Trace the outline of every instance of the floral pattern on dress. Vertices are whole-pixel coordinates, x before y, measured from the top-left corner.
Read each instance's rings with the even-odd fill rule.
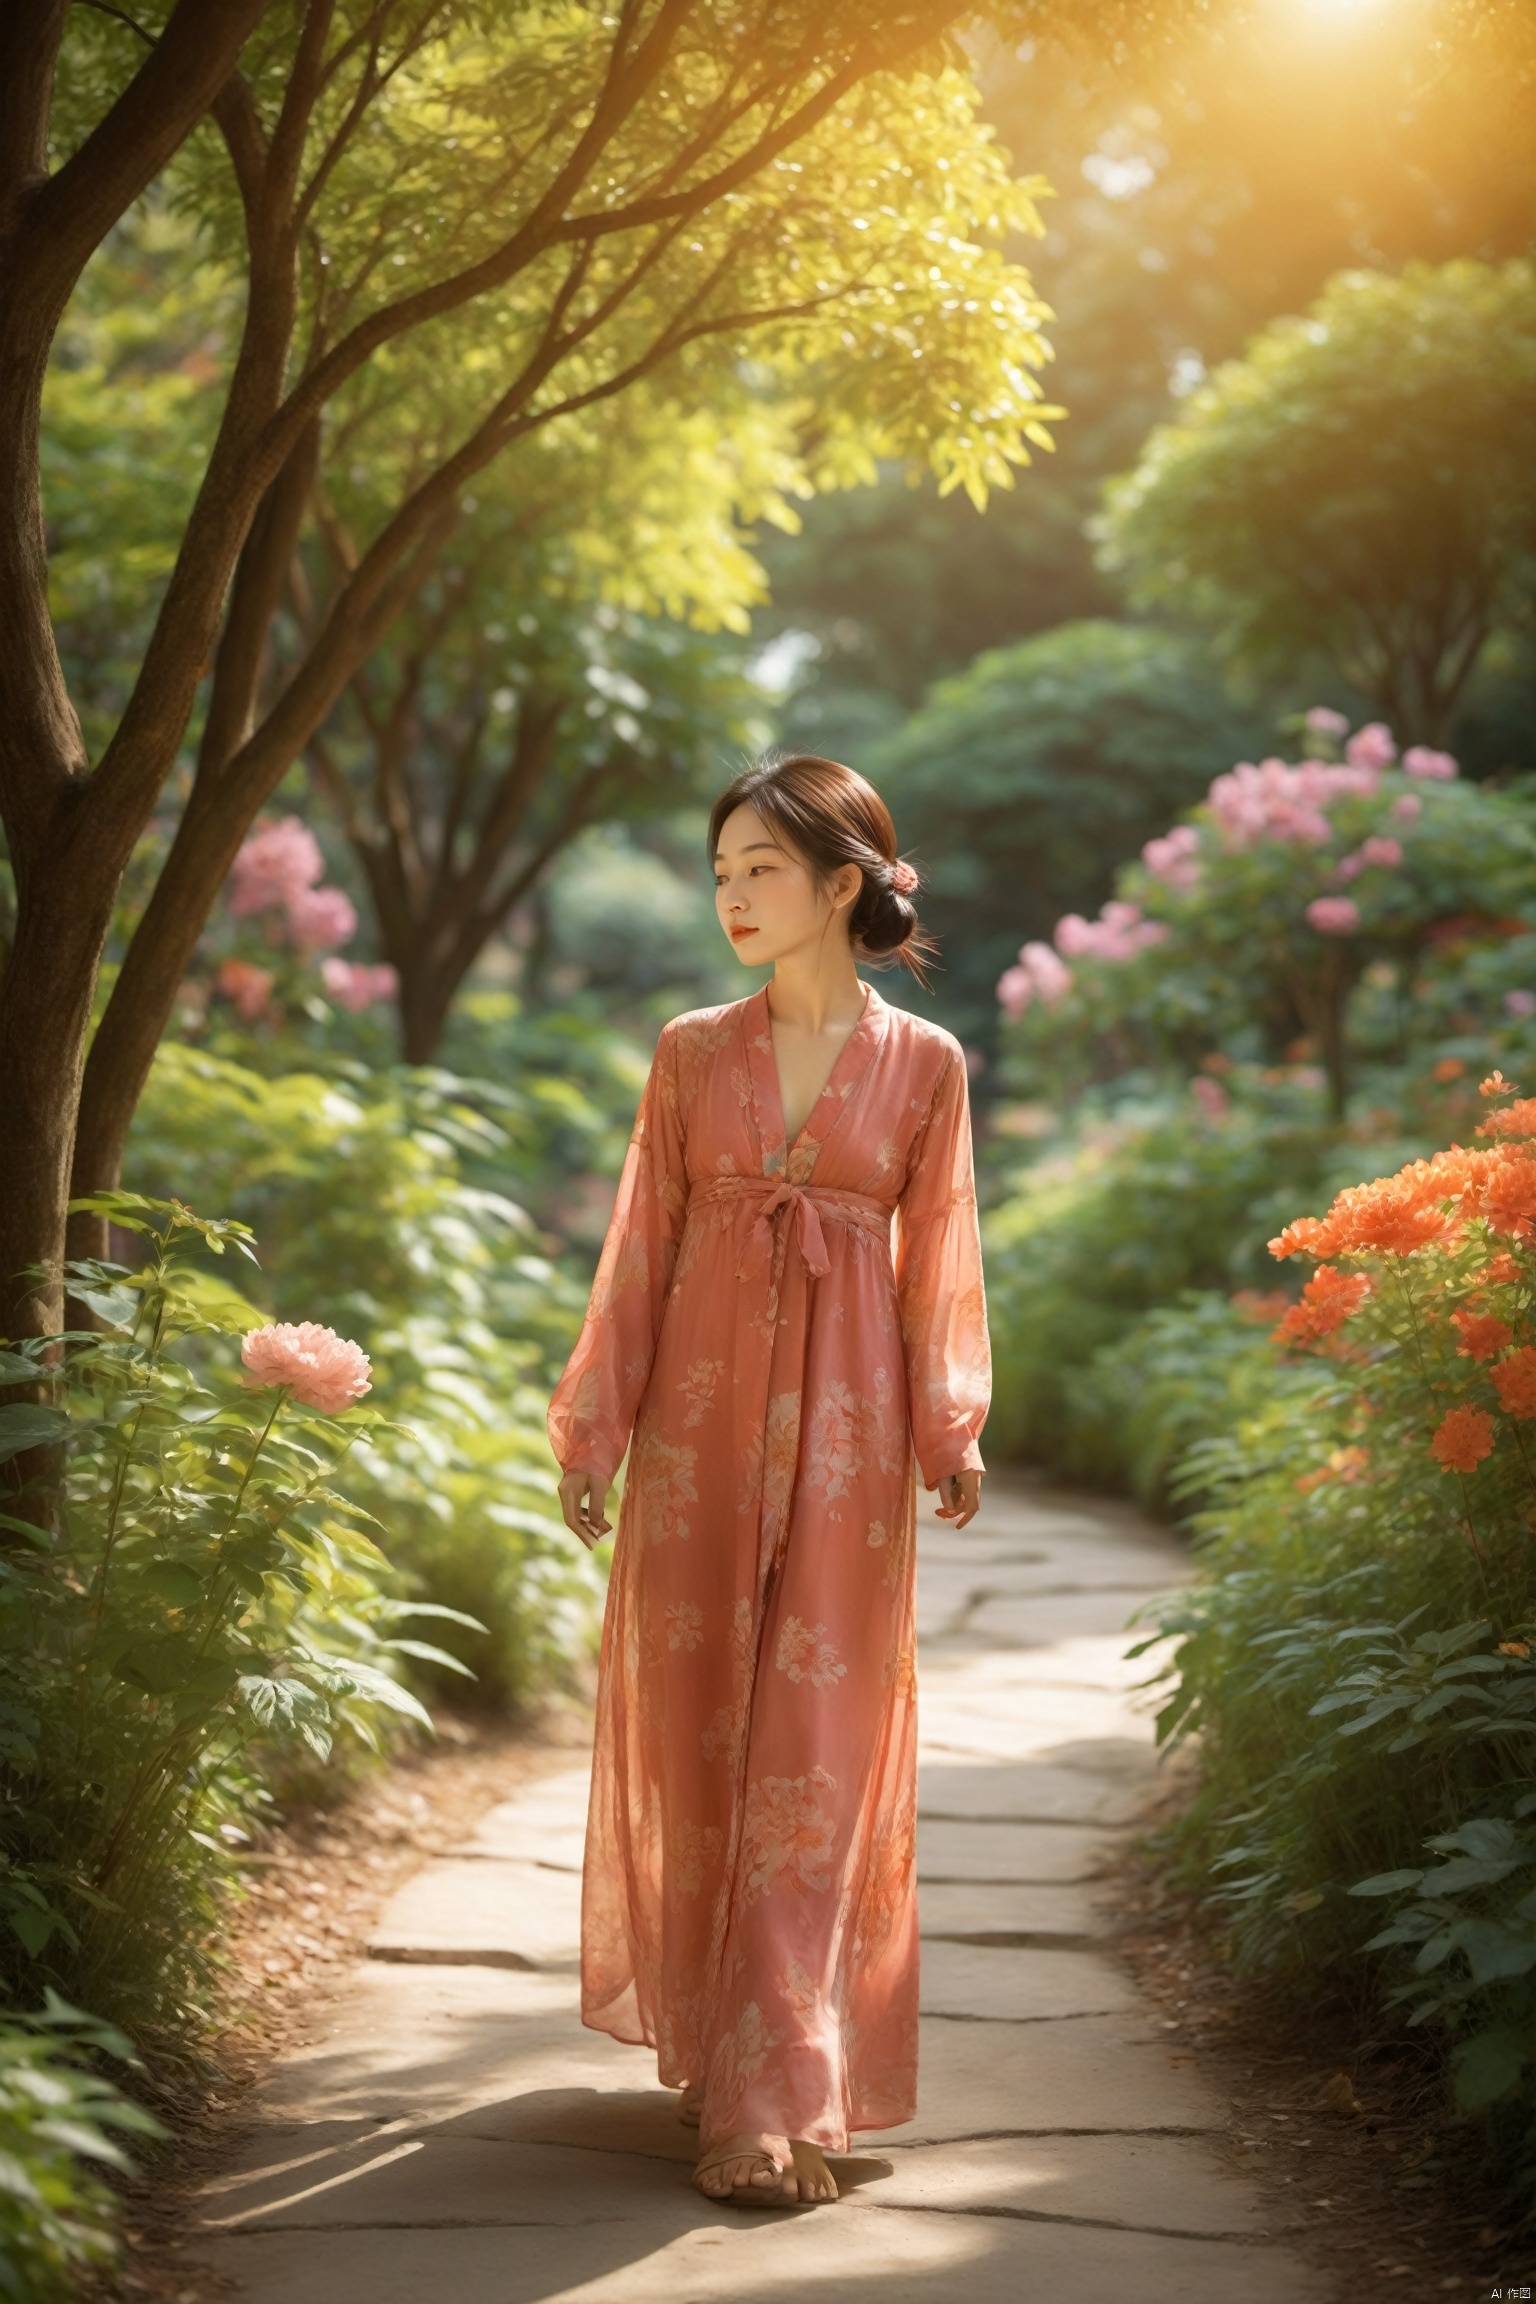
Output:
[[[748,1902],[769,1892],[783,1877],[794,1890],[823,1892],[828,1886],[837,1823],[825,1796],[836,1791],[836,1780],[820,1765],[797,1778],[763,1777],[748,1785],[743,1819],[742,1848],[743,1893]]]
[[[697,1605],[688,1601],[678,1601],[668,1605],[666,1610],[667,1646],[672,1651],[682,1650],[690,1653],[701,1644],[703,1636],[703,1612]]]
[[[717,1826],[697,1824],[685,1819],[676,1826],[668,1852],[671,1874],[680,1893],[689,1897],[697,1896],[701,1890],[706,1873],[719,1858],[723,1835]]]
[[[642,1498],[642,1509],[651,1541],[659,1545],[674,1536],[686,1538],[691,1534],[684,1506],[699,1503],[699,1492],[693,1478],[697,1449],[667,1442],[656,1429],[646,1434],[637,1451],[637,1461],[632,1477]]]
[[[805,1681],[818,1688],[835,1686],[846,1674],[848,1666],[838,1658],[836,1647],[825,1637],[826,1627],[822,1622],[808,1628],[799,1617],[790,1615],[781,1626],[774,1662],[794,1683]]]
[[[703,1422],[713,1406],[715,1393],[726,1366],[723,1360],[696,1360],[688,1366],[681,1388],[688,1402],[688,1410],[682,1421],[684,1429],[694,1429]]]
[[[604,1619],[582,1923],[582,2013],[592,2026],[655,2048],[663,2082],[704,2081],[703,2143],[747,2126],[846,2149],[850,2133],[906,2121],[915,2109],[918,1940],[910,1846],[916,1775],[912,1548],[914,1483],[977,1466],[989,1379],[963,1055],[952,1038],[871,994],[804,1131],[787,1146],[765,995],[675,1020],[661,1032],[581,1336],[550,1407],[550,1437],[560,1464],[608,1483],[632,1441]],[[827,1270],[807,1271],[805,1202],[817,1214]]]
[[[824,1498],[831,1518],[842,1517],[833,1507],[856,1492],[868,1463],[888,1473],[904,1450],[904,1439],[896,1433],[893,1412],[893,1390],[888,1373],[882,1367],[874,1371],[873,1395],[865,1396],[844,1380],[832,1379],[818,1391],[810,1416],[804,1454],[805,1484]]]
[[[770,2030],[758,2004],[750,2000],[743,2008],[735,2025],[719,2039],[710,2071],[710,2087],[728,2101],[738,2101],[744,2088],[761,2074],[770,2052],[783,2043],[784,2033]]]

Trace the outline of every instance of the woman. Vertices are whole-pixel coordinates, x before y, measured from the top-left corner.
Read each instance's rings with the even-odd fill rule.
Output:
[[[883,1002],[857,975],[856,960],[923,966],[924,946],[888,811],[867,781],[832,761],[801,756],[748,769],[715,804],[710,827],[720,922],[746,965],[773,964],[773,982],[739,1003],[680,1017],[661,1033],[581,1337],[549,1410],[565,1520],[589,1547],[607,1532],[606,1491],[634,1430],[605,1620],[583,1898],[583,2020],[657,2051],[661,2077],[702,2127],[695,2183],[710,2196],[766,2206],[837,2198],[824,2152],[846,2150],[850,2131],[905,2122],[915,2114],[918,1946],[915,1887],[914,1458],[943,1518],[963,1528],[978,1508],[989,1368],[962,1051],[947,1033]]]

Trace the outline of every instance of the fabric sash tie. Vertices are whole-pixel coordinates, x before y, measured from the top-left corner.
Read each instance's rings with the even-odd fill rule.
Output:
[[[688,1209],[730,1200],[757,1201],[758,1209],[752,1240],[771,1260],[778,1218],[792,1213],[805,1269],[812,1277],[826,1276],[830,1268],[822,1219],[850,1224],[888,1240],[892,1208],[870,1196],[829,1187],[796,1185],[775,1178],[734,1175],[701,1180],[690,1191]]]

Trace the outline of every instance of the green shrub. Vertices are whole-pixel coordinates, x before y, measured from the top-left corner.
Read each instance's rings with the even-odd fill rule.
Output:
[[[94,2066],[104,2056],[131,2063],[132,2051],[121,2033],[82,2016],[51,1991],[38,2015],[0,2014],[0,2294],[18,2304],[65,2304],[78,2295],[80,2278],[109,2264],[116,2253],[116,2201],[92,2172],[94,2166],[126,2172],[130,2165],[112,2131],[149,2136],[160,2134],[158,2122],[122,2095]]]
[[[1138,1333],[1145,1316],[1195,1291],[1228,1294],[1275,1284],[1264,1244],[1285,1220],[1298,1192],[1324,1192],[1380,1165],[1380,1152],[1340,1137],[1328,1122],[1318,1090],[1287,1077],[1272,1082],[1256,1069],[1228,1072],[1219,1103],[1207,1110],[1196,1097],[1126,1100],[1117,1111],[1079,1120],[1075,1133],[1013,1178],[1013,1189],[985,1216],[983,1230],[995,1366],[994,1408],[988,1426],[988,1443],[1000,1456],[1044,1463],[1066,1477],[1114,1487],[1136,1478],[1150,1497],[1160,1484],[1150,1472],[1133,1471],[1146,1448],[1165,1457],[1166,1443],[1132,1439],[1119,1405],[1114,1351]]]

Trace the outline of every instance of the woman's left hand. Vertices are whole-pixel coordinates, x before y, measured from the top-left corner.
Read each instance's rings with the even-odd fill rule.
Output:
[[[936,1508],[936,1515],[939,1519],[952,1522],[957,1530],[964,1528],[975,1516],[979,1508],[982,1473],[978,1470],[966,1470],[940,1479],[936,1484],[940,1500]]]

